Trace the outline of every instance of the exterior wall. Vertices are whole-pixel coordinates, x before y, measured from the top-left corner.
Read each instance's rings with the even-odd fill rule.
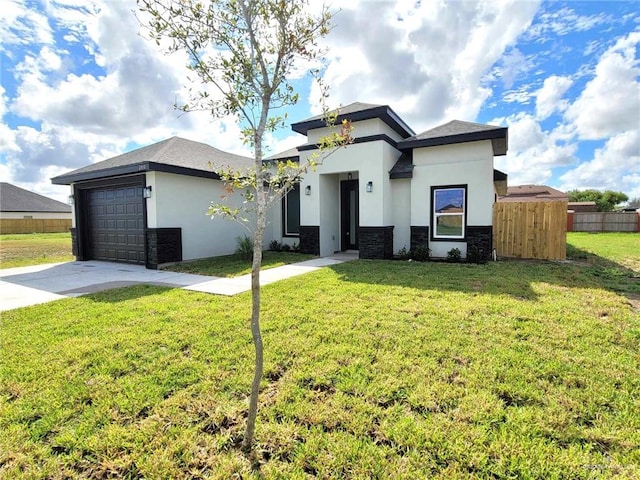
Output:
[[[391,217],[393,221],[389,222],[388,225],[394,225],[393,251],[396,253],[403,248],[410,249],[411,241],[411,179],[397,179],[390,181],[391,187],[388,201],[391,205]]]
[[[25,217],[35,219],[57,219],[72,220],[72,213],[58,212],[0,212],[0,219],[24,219]]]
[[[467,185],[467,212],[466,226],[492,226],[492,208],[495,197],[493,179],[493,153],[490,140],[415,149],[413,153],[414,169],[411,190],[411,226],[431,226],[431,186]],[[457,248],[466,256],[466,241],[444,241],[431,239],[429,245],[433,257],[445,257],[450,249]]]
[[[153,188],[151,198],[147,199],[147,228],[181,228],[182,236],[183,260],[193,259],[231,254],[236,250],[236,237],[247,234],[246,230],[235,222],[218,217],[211,219],[206,213],[211,201],[218,201],[224,193],[222,181],[157,172],[147,172],[145,182]],[[271,235],[265,235],[265,242],[268,247]]]
[[[357,138],[366,136],[384,134],[397,141],[404,139],[383,121],[380,119],[376,118],[374,119],[365,120],[354,122],[352,124],[353,130],[352,135]],[[331,130],[329,127],[325,127],[307,131],[307,137],[308,143],[317,143],[322,138],[330,134]],[[341,125],[336,125],[333,129],[339,129]]]
[[[326,158],[317,168],[315,172],[311,171],[301,180],[301,225],[320,226],[320,252],[322,256],[329,255],[340,249],[340,181],[347,179],[350,172],[353,179],[359,179],[359,226],[364,227],[379,227],[394,226],[398,207],[394,199],[394,194],[399,193],[406,201],[407,197],[408,183],[400,184],[390,180],[388,173],[401,153],[384,141],[373,141],[349,145],[336,151]],[[394,246],[403,242],[408,245],[409,231],[408,212],[402,226],[393,230],[405,236],[394,241]],[[304,150],[301,154],[301,162],[306,161],[311,152]],[[372,192],[366,192],[368,182],[372,182]],[[307,186],[312,187],[310,196],[304,193]]]

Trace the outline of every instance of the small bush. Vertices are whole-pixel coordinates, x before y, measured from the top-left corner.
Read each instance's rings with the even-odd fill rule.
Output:
[[[411,259],[422,262],[429,260],[431,253],[429,248],[425,246],[419,246],[410,251],[410,255]]]
[[[300,253],[300,248],[299,244],[294,243],[291,248],[292,252],[296,253]]]
[[[484,254],[484,250],[480,248],[475,245],[469,245],[467,249],[467,262],[470,263],[483,264],[487,262],[487,260]]]
[[[291,251],[291,246],[289,244],[283,243],[281,246],[281,251],[283,252],[287,252]]]
[[[251,260],[253,256],[253,240],[246,235],[240,237],[236,237],[237,246],[234,254],[243,260]]]
[[[281,251],[282,245],[281,243],[276,240],[272,240],[269,244],[269,250],[277,252]]]
[[[453,248],[447,252],[447,261],[451,263],[456,263],[460,262],[462,258],[460,249],[456,248]]]
[[[410,253],[407,249],[406,246],[402,246],[404,247],[400,249],[395,256],[398,260],[408,260],[410,257]]]

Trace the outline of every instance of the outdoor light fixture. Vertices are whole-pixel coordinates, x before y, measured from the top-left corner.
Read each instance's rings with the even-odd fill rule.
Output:
[[[312,186],[308,185],[305,188],[305,195],[310,195],[311,193],[311,187]]]
[[[70,205],[74,205],[74,195],[72,194],[73,195],[69,195],[68,200],[68,204]]]
[[[352,180],[352,174],[350,171],[347,175],[347,179],[350,180]]]
[[[152,185],[151,187],[150,185],[143,188],[143,197],[146,198],[151,198],[152,190]]]
[[[373,185],[372,181],[369,181],[366,185],[366,192],[372,192],[373,186]]]

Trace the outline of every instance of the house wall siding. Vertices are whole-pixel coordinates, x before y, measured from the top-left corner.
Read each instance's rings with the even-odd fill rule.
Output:
[[[430,225],[431,201],[431,186],[467,185],[467,226],[481,226],[492,225],[492,208],[494,201],[493,168],[493,153],[490,140],[415,149],[413,153],[414,168],[411,189],[411,225]],[[431,241],[429,245],[433,257],[445,257],[450,249],[457,248],[466,256],[466,242],[454,241]]]
[[[207,210],[211,202],[220,202],[225,192],[221,181],[159,172],[147,172],[146,183],[152,187],[152,196],[147,200],[147,227],[153,229],[180,228],[182,233],[182,259],[186,260],[231,254],[235,251],[237,237],[247,234],[246,230],[238,223],[219,217],[212,218],[207,215]],[[236,196],[231,205],[241,205],[240,197]],[[270,234],[265,236],[264,242],[267,246],[272,238]]]
[[[398,141],[402,140],[403,138],[383,121],[377,118],[353,122],[352,125],[353,129],[352,133],[353,137],[358,138],[373,135],[385,134],[393,140]],[[308,143],[317,143],[324,137],[331,134],[331,132],[340,129],[340,124],[332,128],[326,127],[307,131],[307,139]]]

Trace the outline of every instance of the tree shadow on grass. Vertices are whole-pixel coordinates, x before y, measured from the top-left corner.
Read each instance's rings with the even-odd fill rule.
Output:
[[[620,264],[577,248],[570,247],[567,261],[551,261],[508,259],[481,265],[461,263],[427,262],[380,260],[363,260],[331,266],[343,281],[380,285],[388,285],[425,290],[437,290],[503,295],[521,299],[535,300],[537,295],[533,287],[536,283],[545,283],[572,288],[591,288],[602,289],[626,296],[632,303],[640,298],[640,273]]]

